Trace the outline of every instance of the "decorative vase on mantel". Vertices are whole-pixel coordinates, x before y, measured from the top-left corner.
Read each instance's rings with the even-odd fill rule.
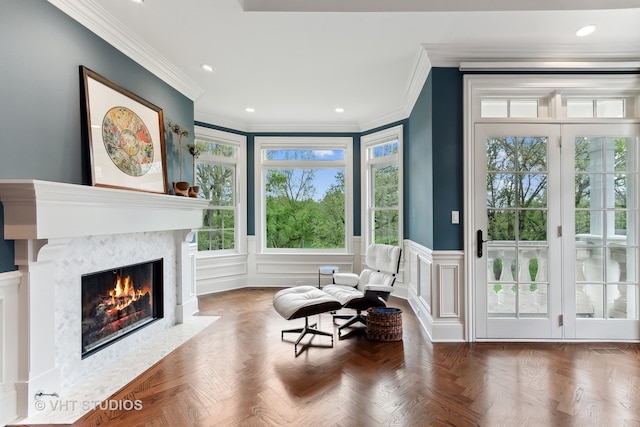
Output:
[[[178,182],[173,182],[173,188],[176,196],[180,196],[189,197],[190,183],[185,181],[180,181]]]

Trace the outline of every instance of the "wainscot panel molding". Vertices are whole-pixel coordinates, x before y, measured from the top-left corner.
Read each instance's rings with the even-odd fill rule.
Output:
[[[4,425],[18,418],[16,385],[18,368],[18,330],[19,320],[18,315],[19,285],[23,274],[16,271],[5,273],[0,273],[0,332],[3,332],[0,336],[0,425]]]
[[[258,253],[257,246],[257,239],[253,236],[248,236],[247,242],[248,254],[247,260],[248,270],[246,280],[246,286],[253,287],[287,287],[296,286],[300,284],[318,286],[318,268],[323,265],[334,265],[339,267],[340,272],[360,272],[360,237],[354,237],[350,243],[349,247],[354,248],[354,253],[346,253],[342,254],[328,253]],[[321,278],[323,284],[329,283],[330,279],[327,275]]]
[[[337,266],[340,272],[352,272],[359,273],[365,264],[365,249],[361,248],[361,237],[354,237],[350,247],[354,248],[354,253],[347,254],[313,253],[256,253],[256,236],[248,236],[246,245],[248,249],[248,254],[228,254],[214,255],[200,254],[196,256],[196,278],[197,294],[201,295],[220,292],[247,287],[290,287],[304,285],[317,286],[320,279],[322,286],[331,283],[331,277],[323,275],[319,278],[318,271],[320,266],[327,265]],[[404,279],[404,255],[401,260],[399,273],[395,285],[394,297],[408,299],[409,292],[408,285]]]
[[[409,302],[425,331],[433,342],[458,342],[465,341],[465,323],[464,311],[465,303],[463,278],[464,251],[433,251],[412,241],[405,241],[405,278],[407,285]]]
[[[340,272],[350,272],[354,271],[355,258],[353,254],[292,254],[260,254],[255,256],[256,260],[254,274],[248,278],[250,286],[261,286],[285,287],[301,285],[309,285],[318,286],[318,275],[319,267],[325,265],[337,266]],[[331,283],[331,278],[327,276],[321,276],[322,285]]]
[[[201,295],[231,290],[243,288],[247,285],[248,261],[248,254],[200,255],[196,257],[196,280],[197,294]]]

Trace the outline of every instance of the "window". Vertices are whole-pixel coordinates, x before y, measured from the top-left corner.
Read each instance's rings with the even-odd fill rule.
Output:
[[[364,152],[362,172],[366,207],[363,213],[363,230],[366,230],[365,240],[367,245],[371,243],[381,243],[399,246],[402,239],[402,174],[401,170],[402,126],[392,128],[362,137],[362,144]]]
[[[569,118],[625,118],[625,99],[568,99],[566,104],[567,116]]]
[[[538,117],[538,113],[539,101],[536,99],[482,99],[480,102],[481,110],[480,108],[482,118],[505,118],[509,117],[514,118],[534,118]]]
[[[239,193],[240,186],[238,180],[242,177],[241,168],[244,163],[245,137],[237,135],[205,128],[196,127],[195,145],[201,149],[201,153],[197,159],[195,165],[196,182],[199,187],[199,197],[209,200],[209,205],[203,212],[203,225],[197,235],[198,252],[215,251],[240,251],[240,236],[244,234],[241,229],[244,223],[243,214],[238,208],[245,193]]]
[[[256,174],[256,213],[259,214],[261,231],[257,233],[264,251],[308,250],[323,251],[346,251],[352,232],[350,185],[352,138],[327,138],[257,137],[256,142],[256,155],[262,170]]]
[[[548,119],[555,120],[574,119],[578,122],[588,119],[628,119],[640,117],[640,89],[637,75],[584,75],[558,76],[554,77],[544,76],[494,75],[481,80],[469,76],[464,78],[468,81],[473,80],[473,105],[468,105],[475,120],[484,121],[534,122]]]

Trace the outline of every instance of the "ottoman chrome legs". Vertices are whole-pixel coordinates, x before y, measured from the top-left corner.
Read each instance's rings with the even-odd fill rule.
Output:
[[[303,337],[307,334],[329,336],[331,337],[331,345],[333,348],[333,333],[321,331],[317,329],[317,323],[310,325],[307,317],[333,311],[340,309],[342,306],[340,302],[323,291],[312,286],[299,286],[297,287],[284,289],[277,292],[273,298],[273,305],[276,311],[284,318],[288,320],[303,318],[305,319],[305,324],[303,328],[299,328],[283,330],[281,334],[282,339],[284,339],[284,333],[296,333],[300,334],[295,343],[294,349],[296,358],[300,354],[298,351],[298,346]]]
[[[331,337],[331,345],[333,348],[334,340],[333,333],[321,331],[317,329],[317,323],[309,325],[308,317],[305,317],[305,326],[302,328],[297,328],[285,330],[281,331],[281,338],[284,339],[284,333],[300,333],[300,334],[295,343],[294,348],[294,352],[296,357],[299,355],[297,347],[304,336],[308,334],[327,336]]]

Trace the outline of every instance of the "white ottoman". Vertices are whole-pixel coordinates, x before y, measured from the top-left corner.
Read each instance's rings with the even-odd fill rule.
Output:
[[[297,347],[303,337],[307,334],[330,336],[333,344],[333,333],[324,332],[317,329],[317,322],[309,326],[308,316],[314,315],[326,312],[339,310],[342,306],[340,302],[323,291],[313,286],[300,286],[281,290],[276,293],[273,298],[273,305],[276,311],[284,318],[288,320],[305,317],[305,326],[302,328],[283,330],[280,337],[284,339],[284,333],[298,333],[300,334],[295,343],[294,347],[295,357],[299,355]]]

